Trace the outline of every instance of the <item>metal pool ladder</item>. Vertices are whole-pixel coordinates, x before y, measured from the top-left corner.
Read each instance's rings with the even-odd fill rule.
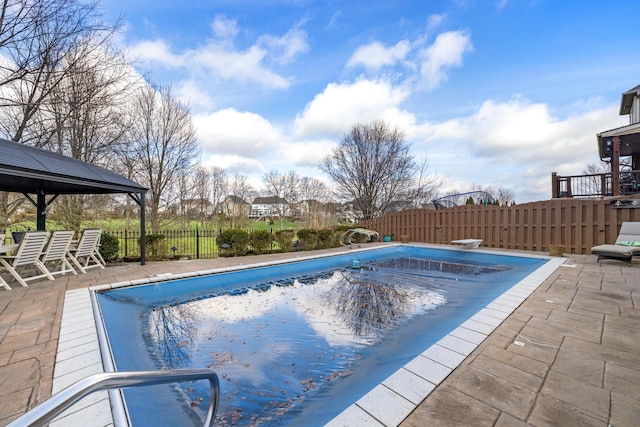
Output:
[[[68,387],[14,421],[6,427],[40,426],[46,424],[66,409],[87,395],[96,391],[163,384],[188,381],[202,380],[207,379],[210,385],[210,400],[204,425],[209,427],[213,426],[219,399],[219,382],[217,374],[212,369],[203,368],[199,369],[190,369],[159,371],[147,371],[113,372],[92,375],[77,382]]]

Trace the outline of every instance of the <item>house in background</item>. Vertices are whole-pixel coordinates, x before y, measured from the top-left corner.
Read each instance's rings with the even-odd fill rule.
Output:
[[[245,218],[249,216],[251,208],[251,204],[240,197],[233,195],[229,195],[221,202],[216,205],[216,214],[222,214],[228,217],[241,218]]]
[[[363,214],[361,209],[359,207],[357,200],[352,201],[344,203],[340,208],[339,213],[339,223],[355,223],[359,221],[363,218]]]
[[[269,218],[280,218],[280,216],[286,217],[290,216],[290,206],[286,199],[276,196],[269,196],[267,197],[256,197],[251,205],[249,217],[256,220],[256,221],[265,220]]]
[[[191,218],[207,218],[213,216],[214,208],[212,204],[208,199],[196,198],[192,198],[190,199],[185,199],[181,201],[180,208],[179,212],[183,215],[185,215]]]
[[[334,224],[338,218],[336,211],[336,203],[326,203],[326,204],[314,199],[310,199],[306,200],[303,200],[291,206],[292,216],[297,220],[305,222],[310,227],[320,228],[327,225]]]

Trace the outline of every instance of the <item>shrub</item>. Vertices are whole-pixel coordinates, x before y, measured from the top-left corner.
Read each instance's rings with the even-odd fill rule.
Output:
[[[112,261],[118,257],[119,249],[119,240],[115,237],[108,233],[103,232],[101,236],[99,252],[105,261]]]
[[[297,232],[297,236],[304,250],[312,250],[316,248],[318,244],[318,235],[316,229],[298,229]]]
[[[250,243],[252,247],[256,254],[263,254],[269,250],[273,241],[273,236],[270,231],[266,230],[256,230],[251,233],[250,238]]]
[[[230,229],[222,231],[216,239],[220,252],[224,256],[242,256],[247,254],[250,239],[248,231],[242,230]]]
[[[145,236],[146,250],[147,248],[149,256],[155,259],[162,259],[167,254],[168,250],[167,245],[165,241],[165,236],[161,234],[149,234]]]
[[[291,252],[293,249],[293,242],[294,232],[290,230],[282,230],[274,232],[274,236],[275,240],[279,247],[281,252]]]
[[[329,229],[322,229],[317,231],[318,243],[318,247],[321,249],[326,249],[339,246],[339,234],[334,231],[335,230]]]

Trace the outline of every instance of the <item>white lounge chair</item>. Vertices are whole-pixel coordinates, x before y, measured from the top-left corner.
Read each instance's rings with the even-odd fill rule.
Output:
[[[9,256],[5,255],[0,256],[0,263],[18,282],[21,286],[28,287],[27,281],[37,280],[45,277],[52,281],[54,278],[46,268],[40,259],[43,249],[47,242],[47,232],[26,232],[16,250],[14,255]],[[35,269],[42,274],[26,276],[26,271]],[[10,290],[9,285],[5,282],[3,286]]]
[[[8,285],[4,279],[0,276],[0,286],[3,287],[8,290],[11,290],[10,286]],[[4,233],[0,233],[0,246],[1,248],[4,244],[6,235]]]
[[[591,248],[591,253],[598,256],[598,263],[603,259],[616,259],[628,262],[631,267],[633,256],[640,256],[640,222],[623,222],[618,236],[614,244],[599,245]]]
[[[73,268],[67,259],[67,255],[74,235],[74,231],[61,230],[61,231],[53,231],[41,257],[41,260],[47,270],[53,275],[57,275],[69,273],[76,275],[78,274]]]
[[[76,246],[71,248],[66,254],[71,261],[82,273],[86,273],[86,270],[93,268],[105,269],[105,263],[102,257],[99,253],[99,248],[102,231],[101,229],[85,229],[79,241]]]

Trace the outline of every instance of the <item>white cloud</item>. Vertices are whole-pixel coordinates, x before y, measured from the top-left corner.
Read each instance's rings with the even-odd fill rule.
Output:
[[[296,117],[294,124],[294,133],[299,136],[341,136],[353,125],[359,123],[367,123],[377,119],[383,119],[396,126],[403,128],[411,125],[414,121],[413,115],[405,110],[400,110],[399,105],[410,95],[404,88],[394,87],[387,81],[373,81],[361,78],[355,82],[342,84],[331,83],[306,106],[304,112]]]
[[[273,149],[282,139],[281,133],[260,115],[249,112],[241,112],[231,108],[217,111],[210,114],[202,114],[194,116],[194,124],[197,130],[198,138],[205,151],[217,154],[234,155],[251,158],[256,158],[262,155],[262,151]]]
[[[256,83],[266,88],[277,89],[283,89],[290,86],[290,81],[264,66],[263,62],[268,52],[255,45],[244,51],[230,50],[223,44],[213,42],[201,48],[185,52],[182,56],[184,63],[190,70],[199,69],[201,73],[208,74],[215,80],[220,80]]]
[[[428,40],[432,31],[445,19],[445,15],[431,15],[428,20],[426,32],[412,41],[404,39],[389,47],[378,41],[374,41],[368,44],[359,46],[351,56],[347,63],[347,68],[363,66],[369,71],[377,71],[384,67],[396,67],[391,69],[394,76],[398,77],[402,76],[401,69],[407,73],[405,82],[414,85],[414,89],[435,89],[444,81],[448,79],[448,72],[453,68],[462,66],[464,54],[473,50],[470,34],[462,30],[445,32],[438,35],[432,44],[428,45]]]
[[[212,154],[202,160],[201,164],[206,167],[221,167],[231,174],[238,173],[245,176],[254,175],[259,176],[267,171],[259,160],[252,159],[237,155],[224,155]],[[256,185],[253,181],[251,185]]]
[[[283,37],[277,37],[269,35],[263,35],[258,40],[258,45],[264,46],[273,58],[276,63],[287,64],[291,62],[299,55],[309,51],[306,32],[300,29],[299,23],[296,27],[290,30]]]
[[[436,29],[446,18],[446,14],[433,14],[428,17],[427,22],[427,31],[430,33]]]
[[[214,106],[212,99],[200,88],[195,80],[191,79],[179,82],[176,88],[176,92],[179,98],[193,108],[210,109]]]
[[[218,39],[227,40],[233,41],[237,35],[239,31],[236,19],[228,19],[225,15],[217,15],[211,25],[213,33]]]
[[[499,186],[514,189],[519,201],[540,200],[550,197],[550,172],[569,175],[580,174],[586,165],[597,160],[596,134],[604,130],[620,126],[623,120],[617,116],[617,107],[612,106],[570,116],[563,119],[554,117],[546,104],[532,103],[520,97],[515,97],[506,102],[485,101],[479,109],[469,116],[438,123],[425,124],[414,129],[414,134],[421,135],[427,141],[418,146],[423,149],[429,148],[431,166],[437,167],[440,174],[445,177],[444,188],[457,188],[464,191],[472,184]],[[535,167],[524,167],[534,163]]]
[[[430,89],[438,87],[442,81],[447,79],[446,71],[451,68],[461,66],[463,61],[463,54],[472,50],[472,44],[469,35],[463,31],[452,31],[439,34],[432,45],[422,50],[420,55],[423,59],[422,63],[420,67],[422,77],[426,86]]]
[[[394,65],[399,61],[403,60],[409,52],[411,47],[407,40],[402,40],[393,46],[387,48],[381,43],[376,41],[366,45],[361,46],[356,50],[347,63],[347,67],[354,67],[358,65],[362,65],[371,69],[377,69],[384,66]]]
[[[297,167],[303,167],[305,166],[314,167],[318,166],[320,162],[331,150],[339,140],[319,139],[321,140],[289,142],[282,143],[279,149],[282,157],[287,160],[289,164],[295,165]]]
[[[152,65],[181,70],[188,75],[203,81],[235,81],[243,83],[254,83],[268,89],[284,89],[290,86],[290,79],[279,74],[268,66],[269,61],[280,64],[290,63],[299,55],[308,51],[307,37],[306,32],[297,25],[283,36],[263,35],[259,36],[254,44],[242,49],[235,46],[234,42],[239,30],[236,20],[217,15],[211,25],[214,37],[204,44],[195,48],[177,52],[164,40],[142,41],[130,47],[129,50],[135,59],[144,61]]]
[[[142,60],[152,62],[160,63],[169,68],[174,68],[179,67],[182,65],[180,56],[175,54],[170,51],[170,47],[162,40],[146,40],[129,47],[128,52],[129,56],[136,60]]]

